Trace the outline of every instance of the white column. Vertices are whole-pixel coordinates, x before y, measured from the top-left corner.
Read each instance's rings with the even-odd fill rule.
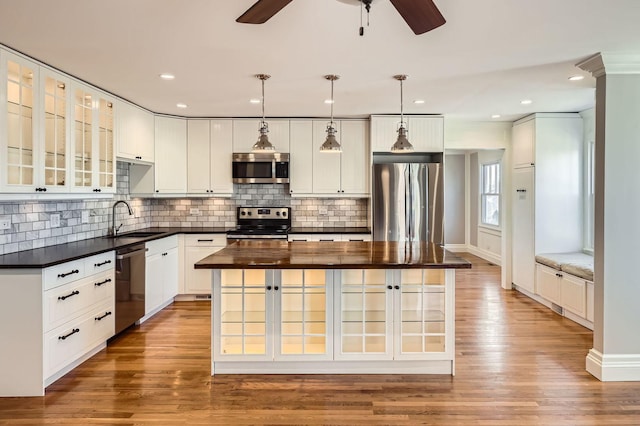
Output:
[[[601,53],[578,64],[580,68],[590,72],[596,77],[595,204],[594,279],[595,298],[594,315],[594,342],[586,360],[586,370],[602,381],[640,381],[640,271],[638,267],[640,263],[640,55]]]

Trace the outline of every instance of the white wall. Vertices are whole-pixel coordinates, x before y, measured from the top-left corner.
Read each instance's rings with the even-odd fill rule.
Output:
[[[444,184],[445,204],[444,237],[446,245],[462,245],[466,244],[466,219],[465,200],[466,186],[465,155],[461,153],[452,155],[446,154],[444,161],[444,173],[445,171]]]

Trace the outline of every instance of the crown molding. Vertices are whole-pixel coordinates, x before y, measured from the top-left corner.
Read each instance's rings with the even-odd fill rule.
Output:
[[[576,66],[590,73],[596,78],[604,75],[623,74],[640,74],[640,54],[634,53],[621,53],[601,52],[576,64]]]

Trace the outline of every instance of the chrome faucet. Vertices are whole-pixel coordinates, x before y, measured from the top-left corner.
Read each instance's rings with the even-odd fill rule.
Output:
[[[112,236],[116,236],[118,231],[122,226],[122,222],[119,226],[116,227],[115,222],[115,215],[116,207],[121,203],[125,204],[127,206],[129,215],[133,215],[133,211],[130,206],[127,202],[123,200],[118,200],[120,201],[116,201],[112,207],[112,226],[111,228]]]

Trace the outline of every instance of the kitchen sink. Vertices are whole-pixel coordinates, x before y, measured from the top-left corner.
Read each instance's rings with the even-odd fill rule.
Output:
[[[161,231],[145,231],[137,232],[133,231],[135,232],[122,233],[124,234],[110,235],[106,237],[109,238],[140,238],[153,236],[165,233]]]

